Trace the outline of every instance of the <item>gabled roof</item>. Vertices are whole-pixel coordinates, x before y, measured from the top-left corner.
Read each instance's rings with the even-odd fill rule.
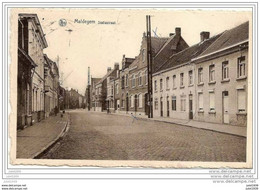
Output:
[[[163,46],[169,38],[161,37],[151,37],[151,41],[152,51],[153,55],[157,55],[156,54]],[[132,68],[139,65],[139,61],[141,61],[137,58],[136,58],[129,67],[130,68]],[[140,56],[140,55],[141,54],[137,55]]]
[[[228,47],[236,44],[243,41],[248,40],[249,36],[249,23],[248,21],[236,27],[231,29],[224,32],[222,36],[217,39],[210,47],[201,54],[201,56],[209,54],[217,51]]]
[[[171,36],[170,37],[160,50],[158,52],[154,58],[154,64],[153,69],[156,70],[160,67],[160,65],[164,63],[169,57],[173,55],[173,53],[176,53],[182,50],[183,49],[188,48],[189,46],[182,37],[181,35],[177,35],[175,34]],[[181,45],[183,46],[182,49],[178,49],[178,44],[181,40],[183,44]]]
[[[155,70],[155,72],[157,72],[165,70],[188,62],[192,60],[191,59],[196,57],[202,53],[204,51],[215,41],[223,34],[221,33],[206,40],[183,50],[178,53],[171,56],[165,63]]]
[[[151,37],[151,42],[152,48],[154,55],[158,53],[159,51],[169,39],[168,37]]]

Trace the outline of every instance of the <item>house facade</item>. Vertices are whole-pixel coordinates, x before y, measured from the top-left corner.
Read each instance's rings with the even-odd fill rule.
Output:
[[[23,29],[24,35],[24,41],[23,41],[26,51],[28,51],[28,55],[33,61],[35,65],[35,68],[31,74],[32,78],[32,83],[31,87],[27,87],[32,91],[31,94],[32,98],[31,99],[32,109],[31,113],[32,117],[32,123],[37,122],[43,119],[45,115],[44,112],[44,61],[43,50],[48,46],[45,38],[38,18],[36,14],[19,14],[19,20],[23,23],[24,31]]]
[[[94,92],[94,96],[92,102],[93,107],[92,110],[97,111],[107,111],[107,109],[110,103],[108,99],[107,98],[107,86],[110,81],[109,80],[110,78],[114,78],[116,77],[119,70],[119,64],[115,62],[113,70],[111,67],[108,67],[107,72],[107,74],[99,81],[95,84],[94,88],[95,88]]]
[[[131,114],[138,115],[147,115],[149,107],[148,102],[148,80],[147,63],[148,65],[147,56],[147,37],[144,33],[141,45],[140,52],[133,62],[129,67],[128,72],[129,84],[128,93],[127,91],[128,107],[127,112]],[[152,55],[152,59],[156,60],[160,60],[166,57],[176,53],[188,47],[188,45],[181,36],[181,31],[180,27],[175,29],[176,34],[170,34],[170,36],[166,38],[156,37],[151,37]],[[157,66],[159,67],[159,63],[164,63],[157,61],[157,64],[153,61],[152,71],[154,71]],[[160,51],[163,55],[162,57],[157,55]],[[169,47],[170,51],[164,51]]]
[[[17,127],[18,129],[22,129],[26,126],[28,126],[32,125],[32,78],[32,74],[36,66],[36,65],[28,53],[28,24],[27,19],[25,19],[19,18],[18,23],[18,57],[17,90]]]
[[[45,83],[45,117],[49,117],[49,116],[54,114],[54,107],[55,109],[54,102],[55,95],[54,88],[54,79],[53,68],[52,61],[48,58],[46,54],[44,55],[45,61],[44,75]]]
[[[197,92],[198,100],[197,113],[194,118],[195,120],[202,121],[235,125],[240,126],[246,126],[247,122],[247,110],[248,88],[248,59],[249,21],[239,26],[225,32],[204,52],[198,57],[193,60],[197,72],[203,72],[202,77],[198,78],[197,85]]]
[[[248,44],[248,22],[210,38],[209,37],[209,32],[201,32],[201,42],[190,47],[170,57],[162,65],[158,67],[153,76],[153,107],[154,117],[168,117],[177,119],[192,120],[234,125],[245,126],[246,122],[247,82]]]

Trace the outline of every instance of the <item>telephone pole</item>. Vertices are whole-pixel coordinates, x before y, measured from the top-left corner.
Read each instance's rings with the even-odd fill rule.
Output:
[[[88,109],[90,112],[90,103],[91,105],[90,98],[90,88],[91,84],[90,86],[91,82],[90,79],[91,81],[90,76],[90,67],[88,67],[88,85],[87,89],[88,87],[87,95],[87,99]]]
[[[153,109],[152,104],[153,106],[152,99],[152,56],[151,39],[151,24],[150,15],[148,15],[146,16],[147,40],[147,61],[148,85],[148,107],[149,105],[148,114],[148,118],[153,118]]]

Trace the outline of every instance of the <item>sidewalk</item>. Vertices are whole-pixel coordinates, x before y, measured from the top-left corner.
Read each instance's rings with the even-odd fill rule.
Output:
[[[23,130],[17,131],[17,153],[16,157],[19,158],[33,158],[38,154],[45,149],[57,139],[66,127],[67,124],[69,120],[69,114],[65,113],[61,119],[60,113],[56,115],[58,116],[51,116],[31,126],[26,128]]]
[[[136,118],[138,119],[151,120],[161,122],[169,123],[173,124],[177,124],[185,126],[192,127],[209,130],[229,134],[240,136],[247,137],[247,127],[243,127],[230,125],[224,124],[219,124],[213,123],[203,122],[192,120],[185,120],[179,119],[167,118],[163,117],[149,118],[146,116],[142,116],[138,115],[138,116],[128,114],[120,113],[113,113],[111,114],[119,115],[123,115]]]

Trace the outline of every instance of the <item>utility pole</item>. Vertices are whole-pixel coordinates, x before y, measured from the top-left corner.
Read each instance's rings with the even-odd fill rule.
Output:
[[[152,56],[151,39],[151,26],[150,15],[147,15],[146,17],[147,35],[147,60],[148,80],[148,107],[149,105],[148,114],[148,118],[153,118],[152,98]]]
[[[90,82],[91,84],[90,77],[90,67],[88,67],[88,89],[87,94],[88,92],[87,96],[88,95],[87,99],[88,105],[88,109],[90,112],[90,102],[91,104],[90,99]]]

